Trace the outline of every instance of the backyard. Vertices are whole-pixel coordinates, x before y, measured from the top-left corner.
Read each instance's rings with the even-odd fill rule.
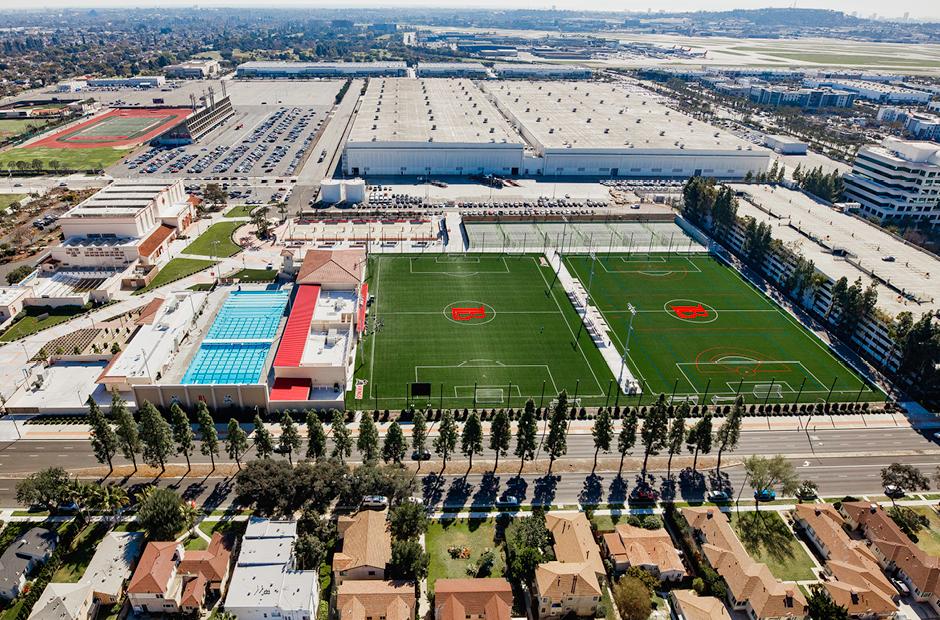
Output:
[[[434,522],[429,525],[426,537],[426,544],[430,559],[428,578],[429,588],[433,589],[433,585],[438,578],[468,578],[467,566],[478,562],[485,550],[490,549],[495,552],[495,560],[488,576],[499,577],[504,573],[504,556],[502,547],[494,542],[496,525],[494,519],[458,519],[453,521],[443,522]],[[449,548],[460,548],[468,551],[468,557],[452,557]]]
[[[940,515],[932,508],[928,506],[920,506],[918,507],[911,507],[914,511],[927,517],[929,521],[929,525],[918,533],[918,537],[917,546],[926,552],[935,556],[940,555]]]
[[[755,561],[766,564],[774,576],[783,581],[815,580],[816,576],[813,572],[814,563],[779,513],[772,511],[733,512],[729,515],[732,526],[747,551]]]

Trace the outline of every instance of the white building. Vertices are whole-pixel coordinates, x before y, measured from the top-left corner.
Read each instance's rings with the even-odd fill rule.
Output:
[[[251,517],[242,540],[240,553],[231,578],[225,603],[225,610],[241,620],[264,620],[277,617],[281,620],[312,620],[316,617],[319,581],[318,570],[296,571],[293,555],[294,544],[297,538],[297,521],[275,521]]]
[[[12,286],[8,287],[0,287],[0,329],[4,329],[9,321],[23,310],[24,303],[31,293],[31,288],[27,286]]]
[[[70,267],[123,268],[137,261],[144,265],[152,264],[165,253],[171,241],[194,220],[195,210],[180,181],[168,183],[129,181],[116,181],[68,211],[59,220],[64,240],[60,245],[51,248],[51,258],[61,265]]]
[[[152,75],[150,76],[118,77],[92,78],[86,80],[87,87],[95,88],[150,88],[162,86],[167,82],[164,76],[158,76]]]
[[[905,220],[928,223],[934,227],[940,220],[940,145],[924,142],[904,141],[888,137],[880,146],[864,146],[859,150],[851,173],[844,175],[845,194],[848,199],[860,203],[862,214],[882,220]]]
[[[519,174],[523,165],[523,141],[473,82],[461,79],[381,79],[370,81],[367,91],[360,101],[360,107],[345,147],[342,160],[344,171],[351,176],[424,175]]]
[[[931,99],[931,93],[885,83],[876,83],[862,80],[821,78],[808,78],[803,81],[804,85],[812,87],[828,87],[852,92],[861,98],[876,102],[891,103],[904,103],[925,104]]]
[[[764,145],[778,153],[786,155],[806,155],[808,147],[806,143],[792,137],[782,135],[764,134]]]
[[[451,63],[418,63],[417,70],[417,76],[422,78],[429,77],[474,78],[485,78],[489,76],[487,69],[483,64],[475,62],[455,62]]]
[[[169,65],[164,68],[167,77],[182,79],[204,79],[216,76],[220,73],[221,69],[219,61],[212,59],[193,59],[177,64]]]
[[[397,77],[403,77],[407,75],[407,64],[399,61],[377,62],[293,62],[267,61],[253,61],[238,65],[236,72],[237,77],[246,78],[296,78],[341,77],[345,78],[358,77],[378,77],[382,76]]]
[[[511,63],[496,63],[493,68],[500,79],[516,79],[520,78],[539,79],[588,79],[593,75],[589,68],[565,64]]]
[[[658,97],[644,88],[602,83],[505,81],[487,81],[480,85],[530,145],[522,172],[527,175],[662,178],[684,179],[694,175],[736,179],[767,170],[771,152],[738,137],[666,107]]]
[[[935,141],[940,140],[940,117],[928,114],[916,113],[911,113],[905,124],[905,130],[914,138],[920,140],[931,140]]]

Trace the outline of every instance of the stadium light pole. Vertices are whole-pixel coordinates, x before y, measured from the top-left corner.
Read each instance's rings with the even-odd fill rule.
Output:
[[[633,330],[633,321],[637,312],[632,303],[627,303],[627,310],[629,311],[630,315],[628,326],[628,330],[625,341],[624,351],[622,357],[622,361],[620,373],[618,380],[618,387],[622,388],[626,361],[629,351],[630,338]]]

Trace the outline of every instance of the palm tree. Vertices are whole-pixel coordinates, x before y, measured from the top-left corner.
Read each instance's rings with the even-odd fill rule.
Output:
[[[130,499],[124,488],[116,485],[101,487],[100,502],[100,509],[116,520],[121,510],[130,504]]]
[[[97,485],[82,481],[74,480],[70,486],[68,493],[68,497],[77,507],[77,517],[80,523],[87,523],[86,509],[94,509],[100,506],[101,488]]]

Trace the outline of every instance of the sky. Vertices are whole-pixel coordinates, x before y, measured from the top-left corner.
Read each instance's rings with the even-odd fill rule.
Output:
[[[266,2],[262,0],[147,0],[36,0],[25,5],[21,0],[0,0],[0,9],[43,8],[98,6],[116,7],[155,6],[262,6],[269,8],[278,6],[301,7],[367,7],[371,6],[390,7],[398,6],[417,7],[476,7],[518,9],[534,9],[554,7],[558,9],[656,11],[663,9],[675,11],[703,9],[702,0],[674,0],[655,2],[635,0],[273,0]],[[859,15],[867,17],[876,14],[883,17],[899,17],[908,12],[912,18],[940,18],[940,8],[934,0],[896,0],[888,4],[881,0],[709,0],[707,10],[722,10],[738,8],[749,9],[769,7],[825,8],[850,12],[857,11]]]

